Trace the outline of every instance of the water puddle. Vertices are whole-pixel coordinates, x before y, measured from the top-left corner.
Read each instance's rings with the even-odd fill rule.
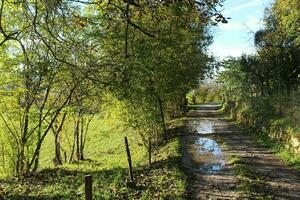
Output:
[[[214,133],[214,128],[213,130],[214,123],[210,120],[194,120],[196,121],[191,121],[190,124],[191,132],[193,132],[201,134],[209,134]]]
[[[187,155],[185,155],[183,160],[186,165],[191,168],[195,170],[200,170],[207,173],[213,173],[218,171],[222,169],[225,165],[225,161],[220,147],[215,140],[209,138],[197,137],[193,137],[189,136],[185,138],[184,137],[184,141]]]
[[[182,142],[184,151],[183,161],[187,167],[191,168],[194,170],[198,170],[202,171],[206,173],[214,173],[222,169],[225,165],[225,161],[220,147],[210,134],[214,133],[215,121],[208,119],[203,119],[197,120],[190,121],[189,126],[192,133],[198,133],[196,134],[191,134],[187,136],[182,138]]]
[[[198,139],[195,145],[195,149],[196,147],[199,155],[199,157],[204,157],[201,159],[205,161],[200,168],[201,170],[209,172],[220,171],[225,164],[225,161],[222,154],[220,146],[213,140],[208,138],[198,138]]]

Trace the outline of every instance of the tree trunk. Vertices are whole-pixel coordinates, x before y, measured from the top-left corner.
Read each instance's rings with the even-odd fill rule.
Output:
[[[39,110],[39,121],[37,135],[38,137],[37,144],[37,146],[40,140],[41,140],[42,124],[43,113],[44,103],[43,105]],[[38,150],[37,155],[34,161],[34,164],[33,171],[36,171],[38,169],[39,163],[40,150]]]
[[[55,141],[55,160],[54,158],[55,165],[61,165],[62,163],[61,154],[61,150],[60,135],[63,126],[67,115],[67,113],[64,113],[62,119],[58,128],[52,127],[52,130],[54,134],[55,139],[54,143]]]
[[[75,150],[76,138],[76,128],[77,124],[76,126],[76,120],[74,120],[74,130],[73,134],[74,132],[73,136],[73,140],[72,149],[70,155],[69,162],[73,161],[74,154]]]
[[[25,148],[26,146],[28,130],[29,118],[29,107],[27,104],[24,113],[24,124],[22,129],[20,145],[19,149],[18,164],[19,169],[17,169],[17,171],[18,175],[26,173],[27,169],[26,165],[25,167],[26,163]]]
[[[164,140],[167,141],[166,128],[165,123],[165,119],[163,109],[162,102],[160,97],[158,97],[158,101],[160,110],[161,120],[162,120],[163,132]]]
[[[39,163],[40,150],[38,150],[36,158],[35,158],[33,170],[34,172],[38,169]],[[40,126],[38,133],[38,141],[42,140],[41,139],[41,127],[42,123],[40,122],[39,126]]]
[[[76,142],[76,158],[78,162],[80,159],[80,142],[79,137],[80,117],[78,117],[76,124],[75,134]]]
[[[81,123],[80,130],[80,141],[79,146],[80,144],[79,148],[80,152],[79,151],[80,157],[79,155],[79,160],[84,160],[83,152],[84,146],[84,132],[85,134],[84,127],[84,119],[82,115],[81,115],[80,119]]]
[[[60,143],[59,134],[55,134],[55,165],[61,165],[62,163],[61,156],[61,152]]]
[[[20,148],[18,149],[20,149],[17,161],[18,162],[17,165],[18,169],[17,167],[17,174],[20,175],[24,173],[25,171],[25,146],[24,142],[21,141]]]
[[[264,96],[264,81],[261,81],[261,85],[260,83],[261,87],[261,96]]]
[[[47,101],[49,96],[50,90],[50,86],[48,86],[46,92],[43,102],[40,108],[39,109],[39,121],[37,134],[38,136],[37,145],[38,147],[38,144],[41,139],[42,130],[43,116],[43,112]],[[38,149],[36,157],[34,161],[34,165],[33,170],[34,172],[38,169],[39,163],[40,150]]]

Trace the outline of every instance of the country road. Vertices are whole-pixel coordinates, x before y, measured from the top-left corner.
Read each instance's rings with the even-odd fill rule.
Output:
[[[189,112],[185,134],[181,136],[181,142],[183,154],[182,161],[183,168],[188,177],[188,185],[186,189],[186,193],[187,199],[300,199],[300,175],[299,171],[292,169],[279,159],[269,150],[258,144],[250,133],[240,128],[233,123],[225,119],[219,111],[219,106],[215,104],[207,104],[199,106],[192,106]]]

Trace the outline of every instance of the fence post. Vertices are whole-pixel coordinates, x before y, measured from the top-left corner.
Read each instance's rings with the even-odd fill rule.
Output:
[[[130,181],[133,182],[134,180],[133,178],[132,165],[130,151],[127,138],[125,135],[125,144],[127,156],[128,163],[129,169]]]
[[[92,200],[92,175],[86,175],[85,178],[85,200]]]
[[[149,163],[149,167],[151,167],[151,150],[152,152],[151,147],[151,139],[149,136],[148,141],[148,157]]]

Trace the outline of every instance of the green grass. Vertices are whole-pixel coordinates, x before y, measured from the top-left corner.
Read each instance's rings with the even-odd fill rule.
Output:
[[[128,137],[130,147],[131,147],[132,160],[136,162],[132,163],[135,165],[140,164],[146,161],[146,150],[142,144],[141,138],[130,129],[125,129],[120,126],[115,122],[111,122],[110,120],[103,120],[100,116],[96,116],[91,123],[89,130],[87,139],[84,151],[85,158],[94,160],[101,164],[102,169],[105,169],[113,167],[122,167],[126,166],[127,162],[125,155],[124,136]],[[45,168],[54,167],[53,161],[54,155],[54,140],[53,135],[49,134],[46,139],[42,148],[41,155],[41,168]],[[72,144],[72,136],[73,124],[67,122],[63,136],[63,148],[69,153],[71,148],[68,142],[67,135]]]
[[[185,179],[184,175],[179,169],[178,162],[180,158],[179,150],[180,146],[178,138],[171,139],[168,143],[161,146],[154,152],[153,159],[153,164],[150,171],[147,161],[147,152],[141,142],[141,139],[129,129],[122,129],[114,123],[106,120],[102,120],[96,117],[91,125],[86,146],[85,153],[86,161],[66,164],[60,167],[55,167],[52,162],[54,156],[53,135],[48,135],[41,152],[41,169],[37,174],[19,179],[13,177],[8,179],[0,180],[0,200],[3,194],[5,199],[17,200],[26,199],[44,200],[65,199],[84,199],[84,176],[91,173],[93,177],[93,194],[95,199],[182,199],[185,187]],[[132,159],[136,183],[136,187],[127,187],[128,174],[126,153],[124,143],[124,136],[128,136]],[[64,137],[64,149],[69,150],[68,144]],[[177,120],[176,123],[181,123]]]

